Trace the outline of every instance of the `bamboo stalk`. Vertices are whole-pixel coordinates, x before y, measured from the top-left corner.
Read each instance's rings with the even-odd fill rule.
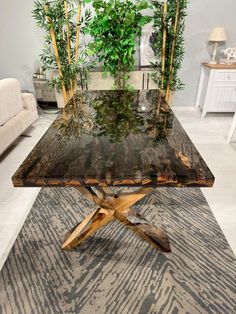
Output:
[[[78,60],[79,52],[79,43],[80,27],[81,11],[81,5],[80,1],[79,1],[77,13],[76,26],[76,34],[75,51],[75,62],[79,61]]]
[[[68,5],[66,0],[64,2],[64,3],[66,19],[66,25],[67,41],[67,47],[68,61],[69,66],[71,63],[71,56],[70,39],[70,33],[69,22],[68,9]],[[70,83],[70,90],[68,94],[69,94],[69,99],[73,97],[73,83],[71,78]]]
[[[175,0],[177,1],[176,6],[176,11],[174,25],[174,32],[173,30],[174,37],[172,43],[170,59],[169,75],[167,88],[166,93],[166,100],[169,105],[171,93],[170,86],[171,81],[173,77],[173,69],[174,55],[176,40],[176,35],[178,26],[179,18],[179,13],[180,5],[179,0]]]
[[[67,100],[67,95],[65,86],[63,78],[62,69],[61,63],[57,46],[57,44],[54,29],[51,23],[51,19],[48,15],[47,17],[47,19],[49,26],[50,24],[50,34],[53,46],[55,56],[58,68],[58,73],[62,80],[62,91],[65,104],[67,104],[68,98]],[[48,14],[49,8],[49,6],[47,5],[45,5],[44,8],[46,14]]]
[[[158,100],[155,114],[157,121],[159,118],[160,110],[162,101],[162,97],[164,97],[164,87],[165,71],[165,67],[166,51],[166,47],[167,29],[167,24],[166,20],[167,10],[167,0],[164,0],[162,11],[163,15],[163,39],[162,43],[161,62],[161,85],[160,92],[158,96]]]
[[[66,24],[67,40],[67,47],[68,61],[69,65],[71,62],[70,46],[70,34],[69,25],[68,10],[68,6],[67,1],[64,1],[65,12],[66,20]]]
[[[81,11],[81,4],[80,0],[79,0],[78,5],[77,13],[76,26],[76,33],[75,50],[75,63],[79,62],[78,61],[79,55],[79,43],[80,27]],[[74,89],[73,93],[75,93],[76,89],[76,84],[77,86],[76,80],[75,78],[74,82],[74,86],[73,90]]]
[[[164,86],[165,72],[165,68],[166,50],[166,46],[167,28],[166,16],[167,14],[167,0],[165,0],[163,4],[163,35],[162,52],[162,57],[161,66],[162,64],[161,71],[161,93],[163,97],[164,95]]]

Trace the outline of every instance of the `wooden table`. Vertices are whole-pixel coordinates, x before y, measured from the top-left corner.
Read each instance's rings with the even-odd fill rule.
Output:
[[[97,204],[97,208],[67,233],[62,249],[69,249],[74,248],[91,235],[114,219],[116,219],[136,233],[158,250],[170,252],[170,248],[168,236],[163,230],[151,225],[132,208],[134,204],[158,187],[166,186],[171,187],[209,187],[213,185],[214,178],[211,172],[169,107],[159,96],[157,91],[153,90],[144,91],[83,91],[74,98],[60,114],[17,171],[12,178],[15,187],[59,187],[70,186],[75,187],[78,191]],[[111,187],[139,187],[135,192],[125,193],[115,193]]]

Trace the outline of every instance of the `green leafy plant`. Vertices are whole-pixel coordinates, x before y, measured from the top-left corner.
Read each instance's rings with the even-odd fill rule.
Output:
[[[157,61],[153,65],[157,70],[157,71],[153,78],[158,85],[164,97],[165,97],[168,102],[170,98],[170,92],[183,89],[184,85],[178,77],[178,72],[181,67],[184,55],[184,39],[183,34],[185,26],[185,20],[188,0],[167,0],[164,2],[159,0],[157,1],[152,1],[154,15],[153,19],[154,27],[154,31],[150,39],[151,45]]]
[[[129,78],[128,72],[133,70],[135,61],[134,56],[136,43],[136,39],[141,35],[142,27],[150,21],[150,16],[142,16],[142,10],[148,8],[148,3],[144,0],[138,0],[134,2],[127,0],[110,0],[106,1],[102,0],[93,0],[93,6],[96,14],[86,29],[86,33],[88,33],[95,39],[89,45],[90,48],[94,55],[97,56],[99,62],[102,62],[104,71],[109,72],[114,79],[114,85],[116,89],[122,89],[127,88],[127,81]]]
[[[130,134],[135,134],[139,132],[144,123],[142,116],[140,116],[135,108],[135,98],[136,94],[131,91],[113,91],[111,96],[106,93],[102,93],[100,97],[96,97],[91,103],[96,112],[95,119],[95,124],[98,136],[106,135],[105,136],[109,135],[111,142],[119,142],[124,139]]]
[[[88,54],[86,49],[80,52],[80,57],[78,52],[79,46],[79,36],[81,31],[83,33],[84,29],[88,24],[91,18],[91,12],[86,9],[82,18],[81,17],[81,13],[82,1],[74,0],[69,0],[65,1],[61,0],[38,0],[34,2],[33,16],[38,26],[45,30],[45,44],[40,56],[43,67],[45,70],[58,71],[58,75],[53,78],[50,83],[52,86],[56,86],[58,90],[63,92],[65,103],[69,100],[75,89],[76,85],[76,81],[79,73],[83,76],[90,69],[91,65],[89,62]]]

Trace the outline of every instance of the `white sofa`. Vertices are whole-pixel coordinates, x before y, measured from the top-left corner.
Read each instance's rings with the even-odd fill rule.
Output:
[[[0,80],[0,155],[16,140],[18,136],[22,134],[32,123],[38,119],[38,117],[36,101],[33,95],[29,93],[21,93],[20,85],[18,80],[10,78]]]

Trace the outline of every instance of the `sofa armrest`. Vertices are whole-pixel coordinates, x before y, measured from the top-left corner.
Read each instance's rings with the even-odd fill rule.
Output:
[[[33,94],[29,93],[22,93],[23,108],[27,110],[33,111],[37,111],[37,105],[36,100]]]

